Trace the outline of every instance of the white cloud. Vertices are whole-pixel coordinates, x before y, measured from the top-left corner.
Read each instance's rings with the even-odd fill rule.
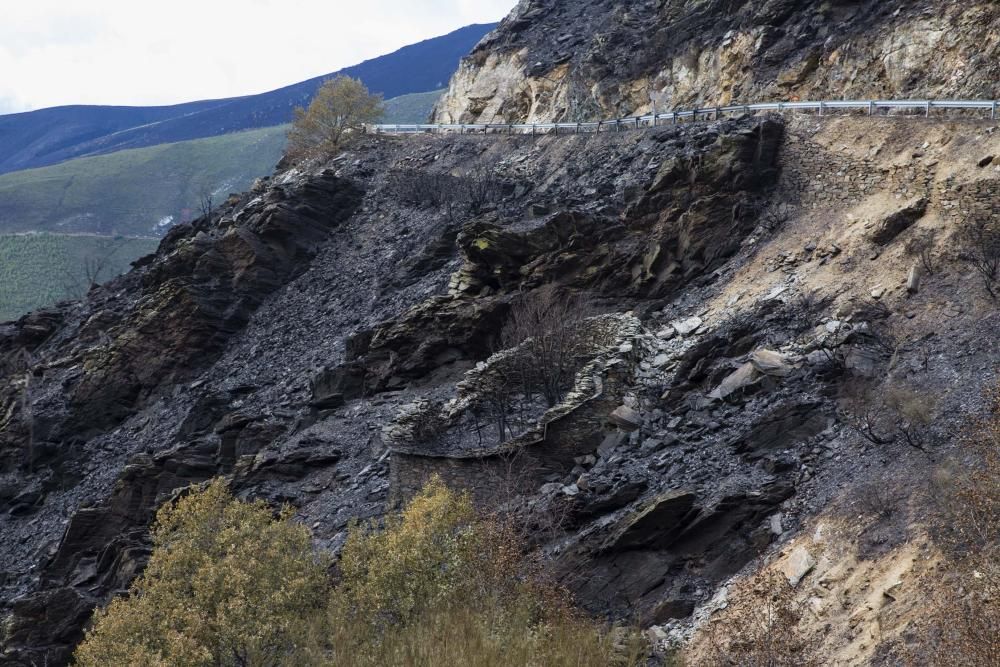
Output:
[[[120,0],[94,0],[72,4],[62,0],[35,0],[25,3],[6,3],[0,23],[0,113],[67,104],[167,104],[214,97],[227,97],[261,92],[340,69],[418,41],[449,32],[464,25],[498,20],[511,9],[517,0],[365,0],[359,3],[342,0],[176,0],[166,3],[143,3]]]

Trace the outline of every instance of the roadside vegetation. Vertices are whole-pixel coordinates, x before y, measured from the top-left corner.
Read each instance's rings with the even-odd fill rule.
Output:
[[[379,121],[386,112],[381,95],[370,93],[361,81],[341,75],[323,82],[308,108],[296,108],[294,121],[288,135],[287,155],[294,160],[332,154],[357,137],[365,124]]]
[[[416,665],[438,667],[524,665],[579,667],[644,664],[644,645],[634,634],[600,625],[573,608],[565,592],[546,580],[543,558],[528,552],[513,525],[500,517],[477,514],[468,495],[451,490],[435,478],[399,513],[387,517],[382,525],[353,525],[331,578],[331,561],[311,548],[309,530],[293,521],[289,508],[276,515],[262,502],[246,503],[233,498],[223,481],[216,480],[161,508],[152,532],[154,549],[145,573],[135,581],[129,592],[95,613],[94,622],[76,653],[78,665],[329,665],[348,666]]]
[[[107,237],[40,233],[36,234],[0,235],[0,321],[15,319],[32,310],[53,304],[60,300],[81,297],[89,288],[91,283],[109,280],[127,270],[132,261],[155,250],[159,239],[145,238]]]

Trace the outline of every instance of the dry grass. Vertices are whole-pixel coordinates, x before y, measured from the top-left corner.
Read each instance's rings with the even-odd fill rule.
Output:
[[[782,574],[772,570],[763,570],[732,592],[728,605],[719,618],[713,620],[688,653],[686,664],[696,667],[818,667],[817,643],[799,632],[799,625],[805,613],[805,606],[796,598],[794,590]]]
[[[945,548],[948,558],[940,593],[929,602],[927,620],[918,626],[919,641],[906,649],[910,664],[933,664],[945,667],[986,667],[1000,664],[1000,389],[991,396],[993,408],[991,415],[978,424],[965,442],[969,459],[956,475],[939,478],[936,489],[942,512],[936,518],[936,540]]]

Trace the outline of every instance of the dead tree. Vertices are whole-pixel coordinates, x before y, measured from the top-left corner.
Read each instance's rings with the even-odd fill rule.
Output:
[[[121,238],[108,240],[85,257],[80,267],[74,270],[66,268],[62,269],[63,289],[67,297],[75,299],[83,297],[91,289],[112,277],[111,267],[113,258],[125,244],[125,239]]]
[[[559,403],[572,383],[585,342],[585,321],[589,314],[587,304],[577,297],[561,293],[556,287],[549,285],[519,297],[501,334],[502,345],[507,348],[523,345],[522,363],[524,367],[521,376],[523,393],[527,396],[540,394],[551,408]]]
[[[976,218],[965,223],[956,236],[960,248],[959,257],[973,268],[982,278],[984,286],[990,297],[994,299],[998,297],[996,284],[1000,277],[1000,224],[986,218]]]

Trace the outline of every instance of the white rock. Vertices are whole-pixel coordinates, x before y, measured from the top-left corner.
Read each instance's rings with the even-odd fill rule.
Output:
[[[799,546],[791,553],[781,568],[789,583],[793,588],[797,586],[804,577],[815,567],[816,563],[814,558],[804,546]]]
[[[679,335],[685,336],[695,332],[702,326],[703,320],[699,317],[695,316],[686,319],[673,322],[671,325]]]
[[[664,354],[659,354],[654,357],[652,364],[653,366],[659,368],[665,366],[671,359],[670,355]]]

